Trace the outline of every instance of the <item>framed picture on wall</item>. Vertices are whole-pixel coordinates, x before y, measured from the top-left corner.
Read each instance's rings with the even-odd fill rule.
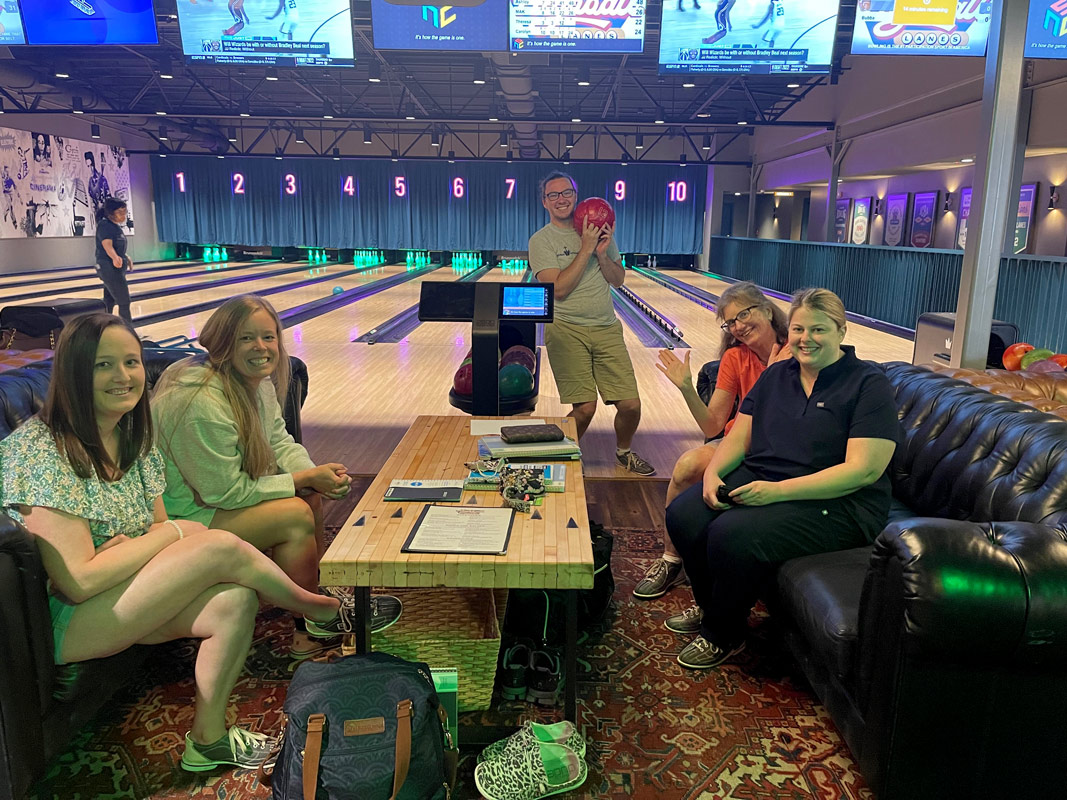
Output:
[[[852,219],[850,240],[852,244],[861,245],[867,244],[869,239],[872,197],[857,198],[854,203]]]
[[[921,248],[931,247],[933,243],[940,192],[935,190],[934,192],[915,193],[913,205],[911,228],[909,240],[911,246]]]
[[[1016,217],[1013,254],[1028,253],[1032,252],[1032,247],[1030,234],[1033,224],[1036,203],[1038,195],[1039,184],[1028,184],[1021,187],[1017,218]]]
[[[960,205],[956,237],[956,247],[959,249],[964,249],[966,245],[967,234],[972,198],[972,188],[968,187],[961,190],[960,197]]]
[[[907,227],[908,202],[910,197],[908,193],[890,195],[886,196],[884,211],[884,244],[888,246],[902,246],[905,241],[905,234]]]
[[[839,243],[843,243],[847,242],[851,227],[852,209],[852,198],[840,198],[836,201],[835,212],[835,242]]]

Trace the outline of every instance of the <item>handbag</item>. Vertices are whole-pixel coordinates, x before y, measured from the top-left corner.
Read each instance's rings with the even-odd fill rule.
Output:
[[[83,314],[106,311],[101,299],[57,298],[36,305],[6,306],[0,310],[0,329],[4,330],[0,342],[0,349],[54,349],[56,340],[64,324]]]
[[[454,779],[456,758],[447,723],[447,713],[439,701],[427,664],[409,662],[384,653],[346,656],[332,662],[309,661],[297,667],[283,706],[287,718],[280,750],[269,777],[274,800],[448,800]]]

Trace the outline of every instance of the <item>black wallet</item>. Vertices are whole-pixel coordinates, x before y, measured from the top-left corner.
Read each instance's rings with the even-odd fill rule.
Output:
[[[506,426],[500,428],[500,437],[505,442],[511,444],[560,441],[564,439],[564,432],[556,424],[533,424],[529,425]]]

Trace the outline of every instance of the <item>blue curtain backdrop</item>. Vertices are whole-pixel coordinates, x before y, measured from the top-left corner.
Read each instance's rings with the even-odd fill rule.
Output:
[[[173,155],[152,159],[157,224],[161,240],[173,242],[340,248],[413,248],[441,250],[526,250],[530,235],[549,220],[536,189],[539,180],[554,168],[551,164],[385,160],[275,159]],[[577,179],[580,197],[604,196],[617,211],[616,240],[621,252],[700,253],[706,173],[700,166],[576,164],[561,168]]]

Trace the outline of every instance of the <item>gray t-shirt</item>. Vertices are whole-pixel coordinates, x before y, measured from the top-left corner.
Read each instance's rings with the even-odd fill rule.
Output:
[[[590,258],[578,283],[568,296],[555,300],[555,318],[571,324],[587,326],[604,326],[612,324],[616,321],[609,285],[604,277],[594,253]],[[546,269],[564,269],[570,265],[581,248],[581,236],[573,229],[563,229],[549,223],[531,236],[529,243],[529,264],[535,275]],[[607,254],[614,261],[619,262],[620,254],[613,238],[608,247]]]

